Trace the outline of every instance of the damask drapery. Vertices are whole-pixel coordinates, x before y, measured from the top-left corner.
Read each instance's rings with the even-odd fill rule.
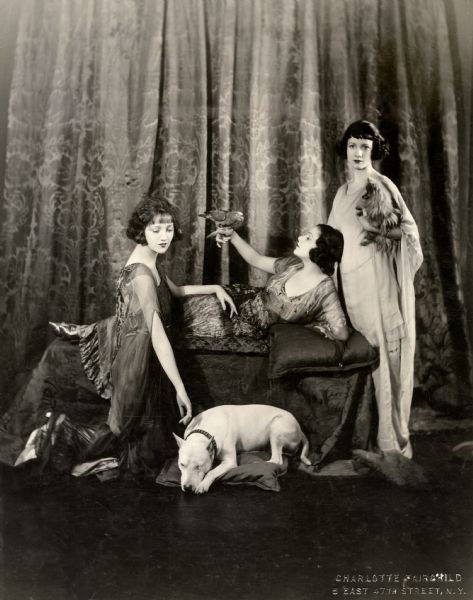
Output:
[[[281,254],[300,229],[326,220],[342,172],[333,148],[348,122],[365,117],[378,123],[390,142],[392,153],[380,168],[397,183],[419,226],[426,260],[416,281],[418,334],[416,362],[416,381],[438,401],[458,406],[464,403],[472,367],[464,296],[471,298],[469,228],[469,179],[465,174],[470,152],[470,108],[465,105],[465,69],[471,71],[472,59],[460,49],[458,9],[467,5],[461,0],[120,0],[24,0],[15,17],[14,61],[11,66],[5,176],[1,214],[0,304],[2,347],[0,351],[3,384],[22,368],[30,355],[45,346],[48,320],[91,321],[109,314],[113,307],[114,280],[131,247],[122,232],[131,209],[150,185],[180,207],[185,236],[172,255],[170,267],[175,281],[246,281],[263,284],[263,276],[205,239],[206,225],[197,215],[210,207],[241,209],[246,214],[245,236],[261,252]]]

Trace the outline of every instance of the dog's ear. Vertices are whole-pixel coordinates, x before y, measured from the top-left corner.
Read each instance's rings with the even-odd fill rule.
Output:
[[[180,448],[183,443],[184,443],[184,439],[181,438],[173,432],[173,435],[176,441],[179,448]]]

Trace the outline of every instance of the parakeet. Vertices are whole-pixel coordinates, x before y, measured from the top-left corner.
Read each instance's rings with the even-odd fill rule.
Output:
[[[234,230],[238,229],[244,221],[244,216],[242,212],[238,211],[230,211],[218,209],[214,209],[198,215],[199,216],[211,221],[215,223],[217,227],[217,230],[209,234],[207,238],[215,237],[223,233],[218,229],[225,228],[230,228]]]

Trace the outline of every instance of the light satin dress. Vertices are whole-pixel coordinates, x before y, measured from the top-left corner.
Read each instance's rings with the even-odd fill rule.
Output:
[[[380,364],[373,371],[379,420],[377,443],[381,451],[399,451],[408,457],[412,456],[408,428],[412,396],[415,341],[414,275],[423,260],[417,227],[410,212],[395,185],[386,177],[376,173],[375,178],[383,193],[389,193],[402,212],[401,225],[402,237],[393,254],[377,249],[375,244],[360,245],[366,235],[355,212],[365,189],[350,194],[346,184],[340,187],[335,197],[329,218],[328,224],[340,230],[344,237],[344,252],[340,267],[341,276],[347,311],[353,327],[362,333],[371,344],[380,349]]]

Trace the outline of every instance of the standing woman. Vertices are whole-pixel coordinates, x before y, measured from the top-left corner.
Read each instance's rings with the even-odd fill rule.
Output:
[[[362,333],[371,344],[379,348],[380,360],[373,373],[379,421],[377,441],[380,451],[396,451],[411,459],[412,455],[408,429],[413,386],[415,339],[415,315],[414,276],[423,259],[417,226],[399,191],[392,181],[375,170],[371,161],[383,159],[387,152],[387,145],[376,127],[367,120],[353,122],[346,130],[338,147],[338,153],[347,161],[348,181],[339,188],[334,200],[328,223],[342,232],[344,237],[344,250],[340,270],[347,311],[353,327]]]

